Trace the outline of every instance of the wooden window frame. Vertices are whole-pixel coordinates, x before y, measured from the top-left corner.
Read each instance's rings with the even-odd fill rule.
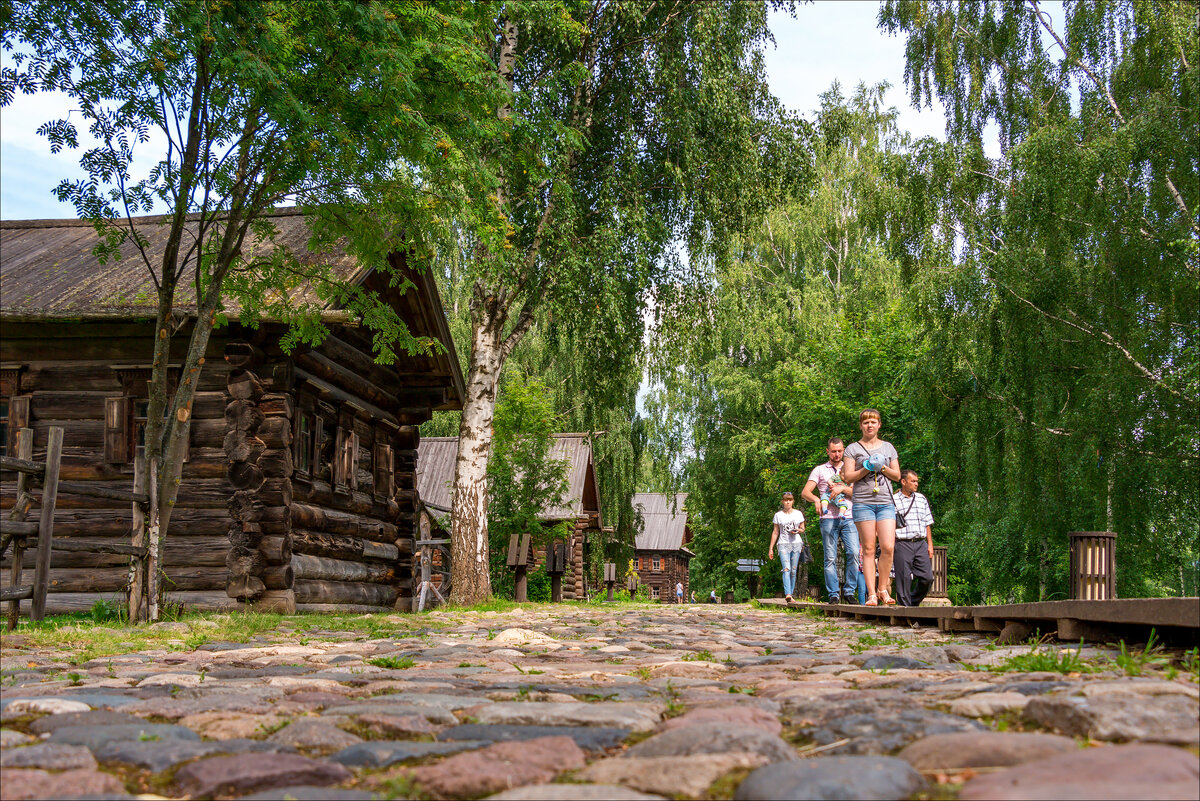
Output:
[[[144,441],[139,445],[139,434],[144,432],[147,417],[138,414],[141,402],[149,403],[149,382],[153,368],[145,365],[113,365],[112,367],[122,386],[122,395],[105,399],[104,435],[104,458],[106,463],[132,466],[140,447],[144,449]],[[182,368],[169,366],[167,408],[169,409],[177,389]],[[190,459],[190,431],[184,454],[184,463]]]
[[[658,586],[654,585],[650,585],[650,596],[651,600],[655,600],[660,599],[660,590]]]
[[[306,392],[296,392],[296,411],[293,423],[293,451],[294,477],[311,481],[319,472],[319,442],[321,417],[318,413],[318,404],[315,396]],[[305,420],[309,423],[308,432],[304,431],[303,424]]]
[[[377,425],[374,430],[374,436],[372,468],[374,476],[373,492],[376,498],[385,503],[393,498],[395,494],[395,449],[391,431],[385,425]]]
[[[357,471],[359,442],[358,433],[354,430],[355,408],[350,404],[344,404],[340,411],[335,444],[332,477],[333,491],[339,493],[350,493],[358,489]]]
[[[663,561],[661,556],[651,556],[651,570],[654,572],[661,572],[663,569]]]
[[[0,413],[0,453],[6,455],[15,453],[18,432],[22,428],[29,427],[30,423],[31,396],[21,394],[21,375],[27,368],[26,364],[0,364],[0,403],[5,404]]]

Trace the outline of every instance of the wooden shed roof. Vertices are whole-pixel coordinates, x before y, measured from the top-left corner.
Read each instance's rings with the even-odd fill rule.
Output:
[[[555,433],[549,456],[567,463],[568,490],[561,504],[545,509],[538,517],[547,521],[574,519],[586,514],[599,514],[598,491],[594,469],[590,436],[584,433]],[[449,512],[452,501],[452,488],[457,450],[457,437],[423,437],[418,445],[417,486],[421,501],[437,511]]]
[[[663,551],[682,550],[691,553],[684,547],[689,540],[688,515],[685,509],[687,493],[679,493],[673,496],[659,493],[635,493],[632,500],[635,511],[641,516],[644,525],[642,531],[635,538],[635,550],[659,550]]]
[[[101,264],[93,252],[99,238],[90,220],[51,220],[0,221],[0,318],[6,323],[58,320],[73,321],[154,319],[157,301],[152,279],[132,241],[123,244],[120,257]],[[387,297],[414,336],[439,339],[446,351],[430,356],[398,355],[395,369],[400,375],[442,375],[454,398],[438,408],[459,409],[465,392],[462,374],[434,278],[428,272],[410,269],[399,256],[393,256],[393,267],[412,281],[416,289],[403,295],[393,292]],[[277,231],[274,242],[292,252],[303,263],[326,263],[338,278],[357,285],[386,282],[370,280],[377,270],[342,250],[315,253],[308,248],[311,233],[304,214],[297,208],[277,209],[268,215]],[[160,263],[168,232],[165,215],[133,218],[147,244],[146,251],[151,263]],[[349,315],[320,300],[311,286],[301,285],[291,294],[292,301],[317,305],[327,323],[354,324]],[[192,283],[184,281],[179,287],[177,307],[185,313],[195,313],[196,303]],[[232,319],[240,310],[234,300],[224,300],[225,311]],[[250,239],[243,250],[252,259],[259,241]]]

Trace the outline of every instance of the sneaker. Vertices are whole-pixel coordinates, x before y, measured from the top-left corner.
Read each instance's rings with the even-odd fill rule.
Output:
[[[835,595],[831,595],[828,599],[826,603],[835,605],[841,603],[841,601],[839,597]]]
[[[859,603],[855,594],[847,594],[842,597],[841,603],[848,605],[856,605]]]

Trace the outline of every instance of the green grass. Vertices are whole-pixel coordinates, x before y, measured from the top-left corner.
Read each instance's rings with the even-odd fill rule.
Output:
[[[368,660],[368,664],[381,668],[402,670],[414,667],[417,663],[412,657],[408,656],[399,657],[395,656],[388,656],[384,657],[379,657]]]
[[[715,662],[716,660],[712,653],[706,649],[699,651],[686,654],[681,657],[681,661],[689,662],[694,661],[704,661]]]
[[[1055,672],[1063,674],[1099,672],[1100,668],[1081,658],[1080,653],[1081,647],[1073,651],[1069,649],[1043,648],[1034,645],[1029,652],[1010,656],[998,664],[991,666],[963,666],[971,669],[996,673],[1021,672]]]
[[[1118,667],[1128,676],[1134,677],[1139,676],[1147,669],[1162,668],[1170,664],[1170,659],[1165,656],[1161,645],[1156,643],[1156,632],[1152,629],[1146,644],[1141,651],[1128,648],[1123,639],[1119,644],[1119,652],[1114,661]]]

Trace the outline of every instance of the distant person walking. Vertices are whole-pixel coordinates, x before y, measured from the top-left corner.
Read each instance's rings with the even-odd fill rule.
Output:
[[[675,589],[677,604],[683,604],[684,598],[684,588],[682,582],[677,582]]]
[[[794,496],[790,491],[782,494],[782,509],[774,514],[771,538],[768,553],[768,560],[772,560],[777,543],[781,562],[783,583],[786,601],[793,601],[796,572],[799,565],[804,542],[803,537],[805,526],[804,514],[794,507]]]
[[[802,499],[813,504],[818,514],[824,554],[824,574],[827,598],[830,603],[854,603],[859,600],[855,595],[859,582],[861,558],[859,536],[853,522],[851,496],[853,487],[843,482],[840,473],[843,462],[844,442],[835,436],[827,442],[828,461],[813,469],[801,493]],[[836,559],[839,540],[845,552],[845,582],[839,587]]]
[[[895,508],[890,481],[900,479],[898,455],[891,443],[880,439],[881,416],[878,410],[869,408],[862,411],[859,418],[862,438],[846,449],[841,471],[843,481],[852,484],[853,519],[859,535],[868,595],[864,605],[895,604],[887,590],[895,549]],[[877,565],[874,557],[877,542],[881,551]]]
[[[932,526],[934,521],[928,500],[923,494],[917,491],[920,479],[916,471],[907,468],[901,471],[900,490],[893,497],[898,511],[905,517],[906,526],[896,530],[895,557],[896,590],[898,604],[906,606],[919,606],[932,586],[933,580],[932,561],[933,557]]]

